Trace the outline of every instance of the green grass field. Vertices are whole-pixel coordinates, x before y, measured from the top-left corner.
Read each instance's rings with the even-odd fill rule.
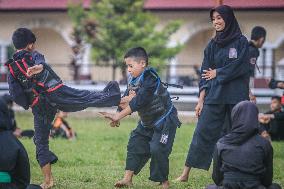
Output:
[[[108,189],[112,188],[115,181],[122,178],[124,172],[124,168],[126,152],[126,147],[130,131],[136,127],[136,121],[131,119],[123,120],[119,128],[110,128],[103,119],[95,118],[85,118],[79,119],[71,116],[68,120],[79,136],[76,141],[69,141],[62,139],[50,140],[50,148],[59,156],[59,161],[52,167],[56,185],[55,189]],[[182,170],[188,149],[188,147],[194,128],[194,124],[184,124],[177,132],[175,141],[172,153],[170,157],[170,172],[169,179],[172,180],[180,174]],[[199,189],[213,182],[211,178],[212,169],[208,172],[194,169],[192,172],[188,183],[171,183],[171,188],[184,188]],[[274,181],[284,186],[284,142],[273,142],[274,150]],[[28,152],[31,165],[32,183],[41,184],[42,178],[40,169],[35,158],[35,147],[32,140],[28,139],[21,139]],[[134,178],[134,184],[133,188],[158,188],[157,184],[148,180],[149,172],[149,164],[147,164],[139,175]],[[17,118],[18,124],[22,129],[33,128],[33,118],[31,113],[17,113]]]

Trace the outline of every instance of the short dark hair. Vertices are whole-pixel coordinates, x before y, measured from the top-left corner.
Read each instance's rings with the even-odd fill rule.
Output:
[[[263,37],[266,38],[266,29],[265,31],[264,27],[260,26],[256,26],[252,29],[251,36],[251,40],[257,40]]]
[[[15,31],[14,32],[12,38],[13,45],[14,45],[16,49],[21,49],[27,47],[28,44],[34,43],[36,42],[36,38],[32,31],[26,28],[19,28]]]
[[[274,99],[279,101],[280,103],[281,101],[281,97],[279,96],[273,96],[272,95],[271,100],[275,100]]]
[[[136,48],[131,48],[131,49],[127,51],[124,57],[124,59],[131,57],[132,58],[141,59],[145,61],[147,66],[148,64],[148,56],[146,50],[142,47],[134,47]]]

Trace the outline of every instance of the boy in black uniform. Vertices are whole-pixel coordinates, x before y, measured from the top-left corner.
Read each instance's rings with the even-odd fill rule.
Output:
[[[263,27],[259,26],[255,26],[252,30],[251,36],[251,40],[249,42],[249,55],[250,69],[249,67],[250,73],[250,89],[253,87],[253,83],[255,75],[255,68],[256,66],[259,72],[259,68],[257,64],[257,60],[259,56],[259,47],[260,49],[263,45],[265,41],[266,37],[266,31]],[[256,102],[256,97],[252,94],[251,89],[250,92],[250,100],[254,102]]]
[[[131,77],[122,101],[126,102],[116,114],[102,113],[106,118],[111,120],[111,126],[118,126],[119,120],[132,113],[133,112],[137,111],[140,118],[137,128],[132,131],[127,148],[127,153],[125,173],[124,178],[115,184],[116,187],[126,187],[132,185],[132,178],[134,174],[137,175],[151,157],[150,170],[150,175],[149,179],[155,182],[160,182],[163,188],[165,189],[169,187],[168,177],[169,171],[169,156],[171,152],[177,127],[181,124],[177,116],[177,112],[171,101],[171,99],[167,90],[162,84],[158,75],[153,68],[148,67],[148,57],[146,52],[142,47],[138,47],[129,50],[124,57],[125,62]]]
[[[34,117],[34,123],[35,133],[34,140],[36,147],[36,157],[42,169],[43,174],[45,178],[44,183],[40,186],[45,189],[53,187],[53,180],[51,172],[51,165],[57,161],[57,157],[49,149],[48,140],[51,128],[51,124],[58,109],[67,112],[79,111],[89,107],[96,107],[115,106],[119,104],[120,100],[120,90],[117,82],[110,82],[102,92],[93,92],[86,90],[79,90],[71,88],[63,84],[60,78],[45,62],[43,55],[35,51],[34,52],[36,37],[29,29],[23,28],[18,28],[13,34],[12,40],[14,45],[17,50],[13,56],[6,64],[10,72],[8,79],[10,93],[14,101],[26,109],[30,108],[31,106]]]

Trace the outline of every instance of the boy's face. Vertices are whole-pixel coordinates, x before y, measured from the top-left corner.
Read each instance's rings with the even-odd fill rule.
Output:
[[[140,60],[130,57],[126,58],[125,59],[125,64],[127,65],[127,69],[128,71],[131,75],[131,76],[135,78],[139,76],[144,70],[146,66],[146,64],[145,60]]]

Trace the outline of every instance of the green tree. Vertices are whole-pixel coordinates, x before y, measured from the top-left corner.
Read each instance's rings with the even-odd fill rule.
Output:
[[[81,36],[83,40],[92,45],[92,58],[97,64],[110,65],[121,68],[123,74],[125,75],[125,66],[123,62],[123,56],[127,49],[134,47],[141,46],[147,50],[150,60],[150,65],[158,69],[158,71],[164,68],[169,59],[175,56],[181,49],[181,44],[174,47],[169,47],[168,44],[170,36],[177,31],[180,26],[180,21],[173,21],[169,23],[161,29],[157,30],[156,26],[158,22],[157,18],[149,12],[143,10],[144,0],[93,0],[90,9],[84,9],[81,5],[77,4],[70,5],[69,8],[68,13],[74,24],[74,31]]]

